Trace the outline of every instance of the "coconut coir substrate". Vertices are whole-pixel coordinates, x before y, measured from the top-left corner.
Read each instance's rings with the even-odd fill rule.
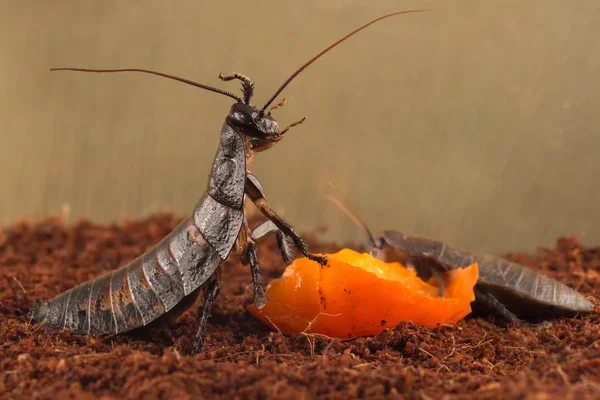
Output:
[[[126,221],[119,225],[98,225],[83,221],[66,228],[60,219],[17,223],[0,232],[0,398],[17,399],[102,398],[106,399],[291,398],[328,398],[486,399],[507,398],[532,399],[600,399],[600,318],[598,314],[555,320],[550,327],[515,328],[495,316],[469,316],[455,325],[429,328],[403,323],[376,336],[345,341],[305,335],[287,336],[268,330],[244,309],[252,296],[251,273],[234,259],[223,264],[221,292],[212,313],[203,353],[193,357],[189,355],[196,332],[199,307],[193,308],[172,325],[145,328],[115,337],[79,336],[66,332],[48,331],[30,323],[26,313],[37,299],[48,300],[64,290],[122,265],[148,249],[168,233],[180,220],[169,215],[158,215],[139,221]],[[543,249],[536,255],[506,255],[511,259],[532,267],[575,288],[584,295],[600,298],[600,248],[585,248],[572,238],[558,239],[554,249]],[[279,276],[284,269],[273,238],[258,246],[264,284]],[[334,252],[345,246],[319,242],[313,235],[305,235],[313,252]]]

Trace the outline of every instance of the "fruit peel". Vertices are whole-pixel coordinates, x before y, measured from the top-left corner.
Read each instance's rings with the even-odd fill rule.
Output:
[[[337,253],[327,255],[328,263],[323,268],[316,262],[303,258],[297,259],[287,267],[281,278],[273,280],[266,289],[268,300],[261,310],[253,304],[247,307],[250,313],[271,327],[287,334],[319,334],[334,338],[349,338],[374,335],[403,321],[411,321],[418,325],[434,326],[438,324],[454,324],[471,312],[470,304],[475,298],[473,290],[478,278],[478,265],[474,264],[468,267],[451,271],[447,276],[444,296],[439,298],[434,279],[426,282],[417,277],[416,272],[396,262],[385,263],[365,253],[359,253],[349,249],[343,249]]]

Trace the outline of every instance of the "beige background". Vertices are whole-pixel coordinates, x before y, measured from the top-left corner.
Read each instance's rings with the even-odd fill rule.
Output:
[[[404,15],[378,23],[328,54],[298,77],[284,93],[289,103],[275,115],[283,126],[307,114],[308,121],[270,151],[257,155],[253,170],[265,186],[270,202],[300,231],[329,224],[329,239],[361,239],[361,232],[325,198],[330,181],[339,186],[375,231],[387,228],[443,239],[455,245],[486,251],[535,250],[536,245],[552,245],[558,235],[575,234],[589,244],[600,244],[600,160],[600,4],[597,0],[431,1],[286,0],[251,2],[114,0],[101,2],[0,0],[1,141],[0,156],[1,224],[23,216],[59,214],[63,203],[70,204],[72,219],[82,216],[104,221],[148,214],[166,205],[182,216],[190,212],[205,188],[221,125],[231,104],[230,99],[164,79],[140,74],[99,75],[48,71],[50,67],[67,66],[104,68],[141,67],[164,71],[238,92],[239,84],[218,82],[217,73],[244,72],[256,82],[256,103],[262,104],[292,71],[317,52],[353,28],[384,13],[411,8],[433,8],[430,13]]]

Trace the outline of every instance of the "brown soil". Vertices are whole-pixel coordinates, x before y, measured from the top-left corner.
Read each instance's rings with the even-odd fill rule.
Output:
[[[151,328],[115,337],[76,336],[65,332],[47,331],[29,323],[27,313],[32,303],[39,299],[48,299],[80,282],[91,279],[132,259],[166,235],[179,220],[169,215],[159,215],[144,220],[106,226],[82,222],[66,229],[59,219],[15,224],[0,234],[0,397],[5,398],[162,398],[181,399],[211,397],[234,398],[383,398],[436,399],[474,398],[581,399],[600,398],[600,318],[598,314],[570,319],[555,320],[550,328],[514,328],[493,316],[469,317],[455,325],[431,329],[403,323],[376,336],[345,341],[299,335],[290,337],[268,330],[245,311],[244,304],[251,299],[251,281],[248,269],[233,261],[226,262],[223,269],[222,286],[209,326],[206,346],[200,356],[187,356],[196,332],[198,308],[194,309],[169,326]],[[507,257],[533,267],[575,288],[585,295],[600,298],[600,248],[585,248],[572,238],[558,239],[555,250],[542,250],[537,256],[511,255]],[[283,267],[272,238],[258,248],[265,283],[281,274]],[[335,252],[339,245],[319,243],[314,236],[306,235],[312,251]]]

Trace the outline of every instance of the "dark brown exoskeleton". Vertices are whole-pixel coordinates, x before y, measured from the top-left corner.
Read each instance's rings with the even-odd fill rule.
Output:
[[[542,318],[566,316],[592,312],[595,306],[585,297],[571,288],[559,282],[522,265],[507,260],[503,258],[485,254],[476,254],[469,251],[450,247],[442,242],[389,230],[383,231],[380,237],[375,239],[364,221],[338,191],[338,196],[329,198],[334,202],[364,230],[368,238],[371,256],[387,262],[398,261],[414,268],[420,278],[426,280],[433,276],[439,284],[439,294],[443,296],[446,276],[446,272],[456,268],[465,268],[475,263],[478,263],[479,277],[474,290],[476,298],[474,306],[490,311],[497,312],[511,322],[524,323],[518,318]]]
[[[385,15],[360,27],[323,50],[293,73],[260,109],[250,105],[254,85],[248,77],[237,73],[219,78],[225,81],[236,79],[241,81],[243,98],[226,91],[163,73],[140,69],[99,70],[76,68],[60,68],[52,69],[91,72],[141,72],[165,77],[228,96],[236,100],[222,126],[220,143],[215,157],[206,192],[198,202],[192,215],[180,223],[173,231],[154,247],[125,266],[68,290],[46,303],[39,301],[32,309],[33,322],[44,323],[45,328],[70,330],[82,334],[118,334],[146,325],[167,313],[178,313],[180,308],[193,304],[202,288],[206,289],[205,301],[194,348],[195,353],[203,346],[203,338],[212,305],[219,291],[219,267],[229,256],[234,247],[244,265],[250,265],[254,288],[254,303],[261,308],[266,299],[261,281],[255,241],[275,232],[284,261],[290,263],[293,257],[285,239],[289,237],[303,255],[322,264],[327,261],[323,258],[309,253],[307,243],[268,206],[261,183],[248,171],[253,154],[269,148],[281,140],[289,128],[303,122],[304,118],[281,131],[271,115],[272,110],[283,105],[286,99],[267,111],[270,104],[299,73],[328,51],[359,31],[380,20],[396,15],[425,10],[412,10]],[[252,233],[249,229],[244,207],[247,196],[267,218],[269,223],[261,225]]]
[[[374,243],[371,253],[374,257],[387,261],[394,260],[406,257],[408,264],[413,266],[422,279],[427,279],[434,275],[443,294],[445,272],[458,268],[464,268],[477,262],[479,269],[479,278],[475,287],[476,305],[498,313],[510,321],[519,322],[519,318],[544,318],[566,316],[592,312],[594,308],[593,303],[572,288],[522,265],[503,258],[486,254],[477,254],[470,251],[451,247],[442,242],[415,236],[411,236],[395,231],[384,231]]]

